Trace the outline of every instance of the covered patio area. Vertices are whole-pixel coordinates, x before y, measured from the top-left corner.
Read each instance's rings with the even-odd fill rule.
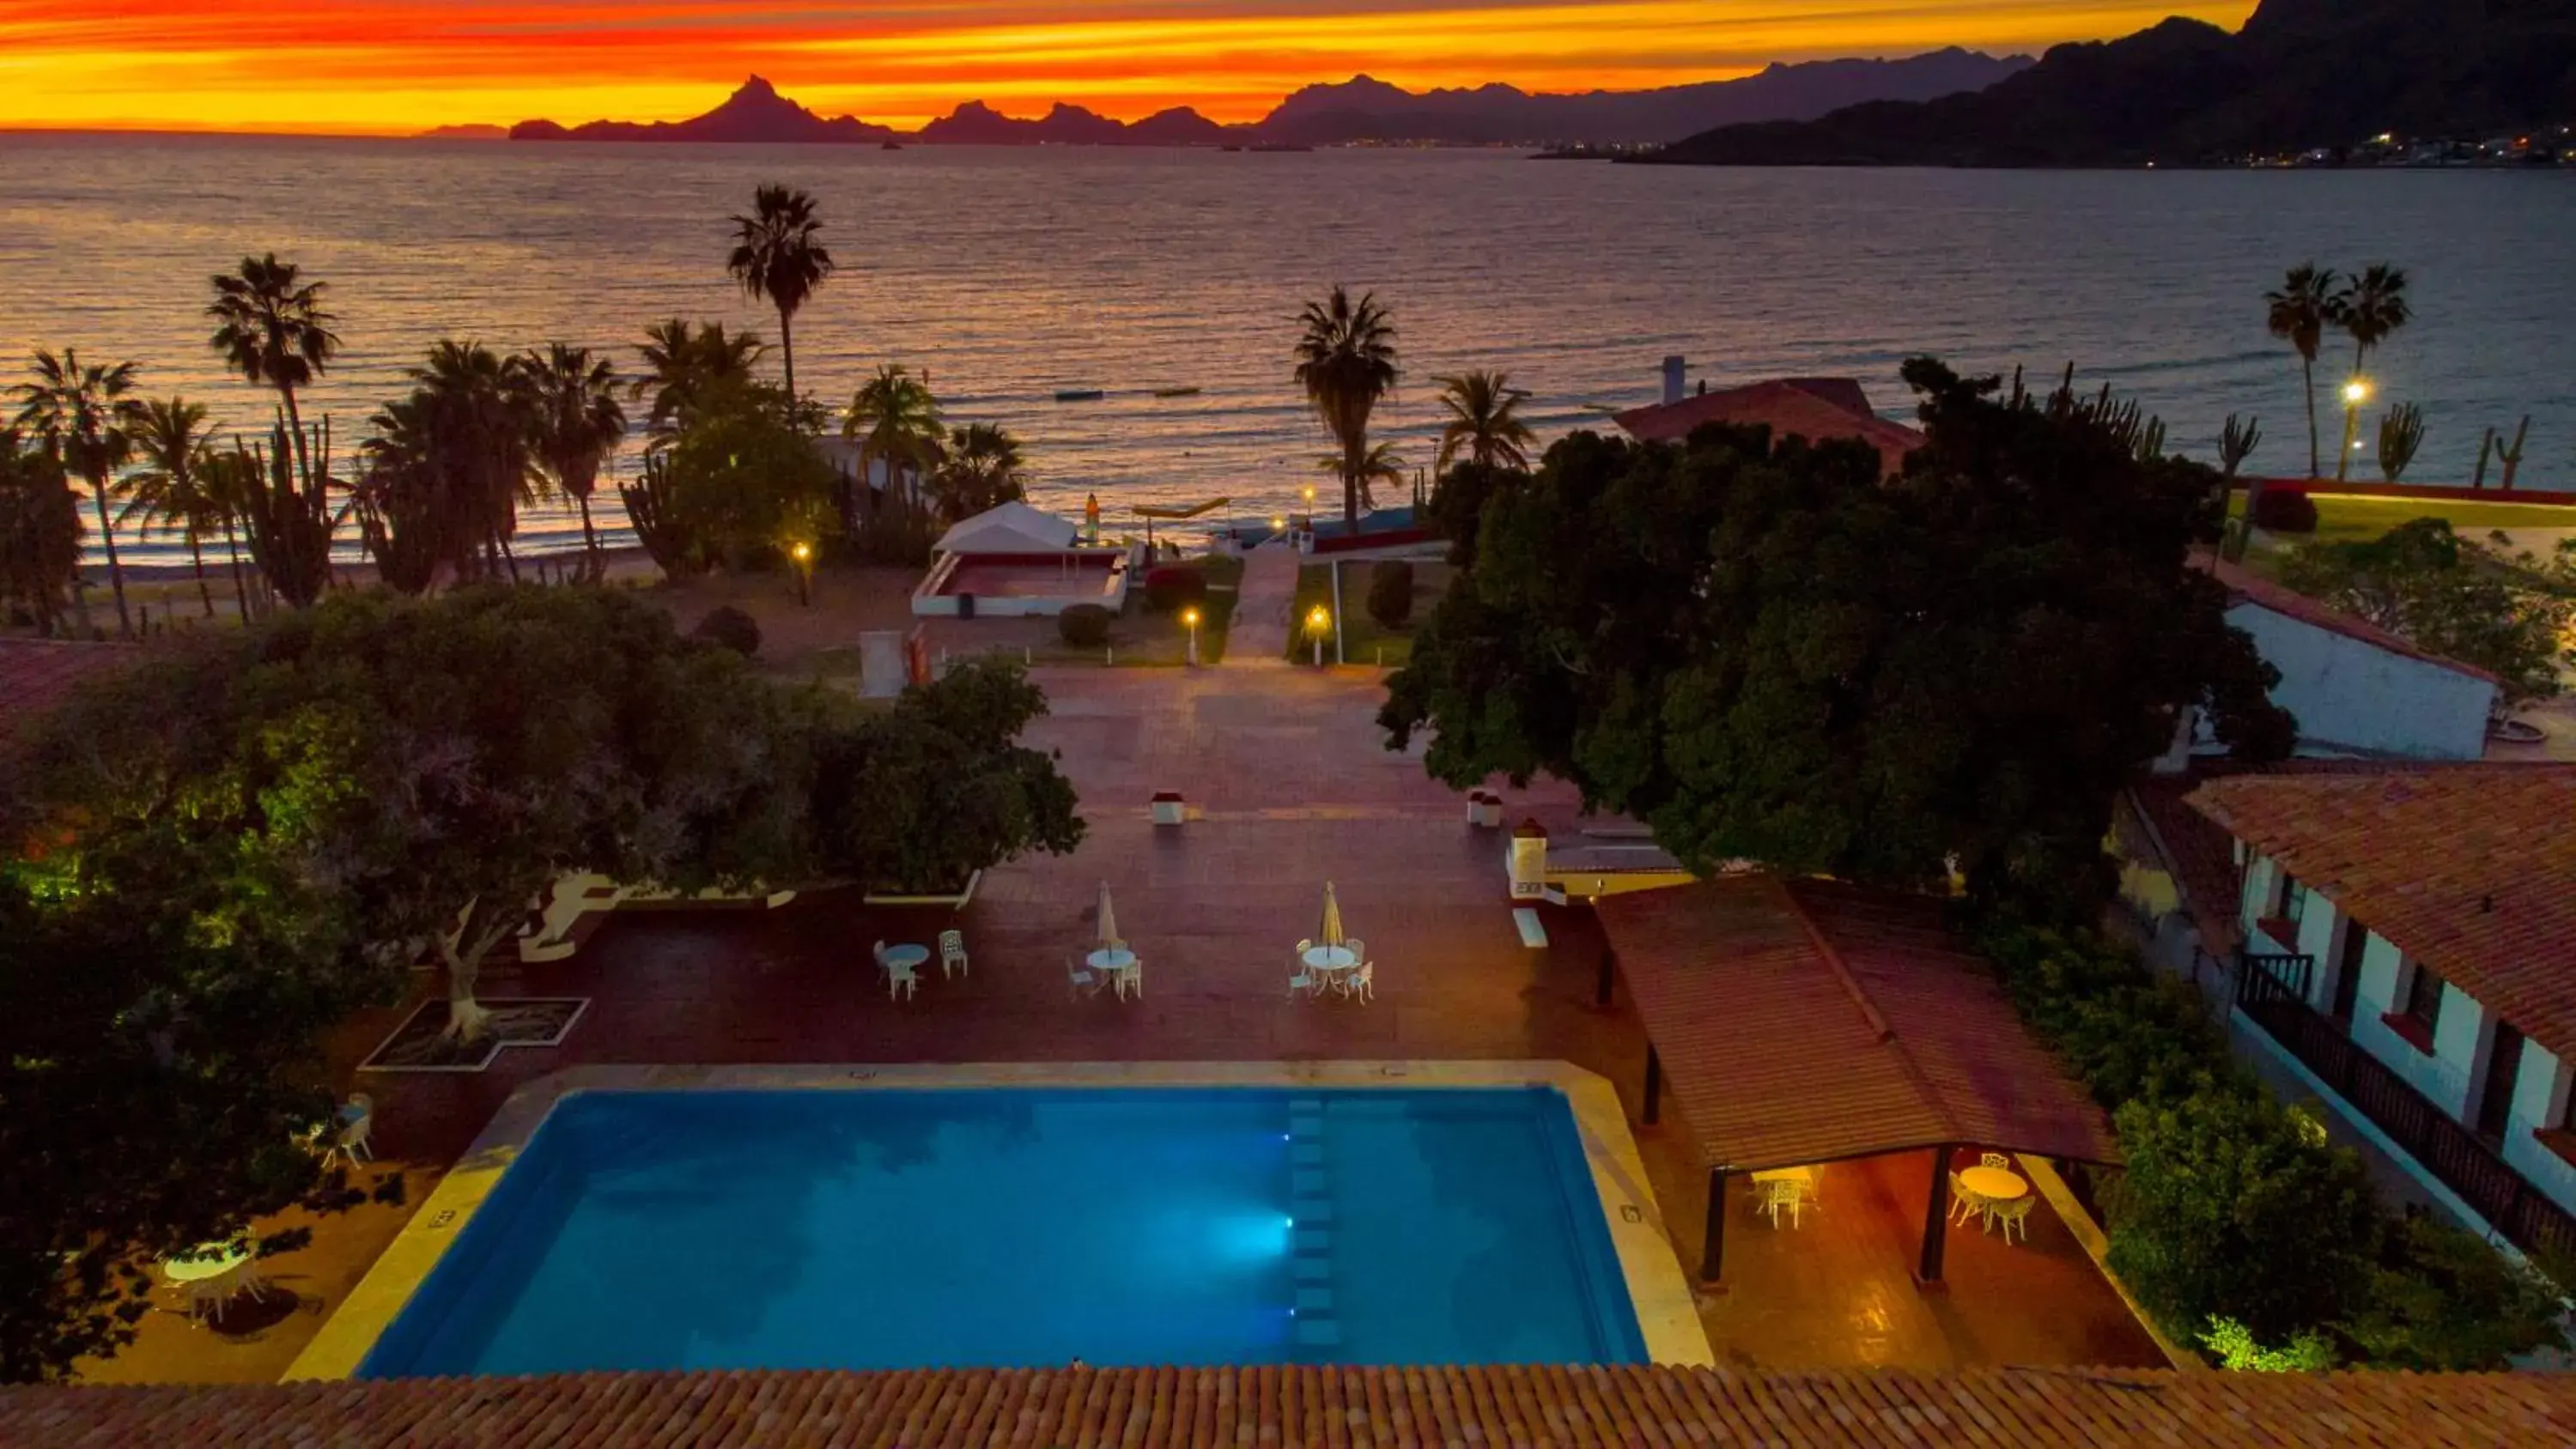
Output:
[[[1954,1275],[1965,1293],[2062,1300],[2080,1309],[2052,1332],[2114,1340],[2133,1354],[2152,1341],[2128,1314],[2100,1312],[2112,1295],[2080,1236],[2093,1230],[2080,1211],[2062,1219],[2055,1204],[2069,1201],[2061,1168],[2118,1160],[2108,1119],[2044,1048],[2030,1038],[1984,964],[1952,941],[1934,902],[1827,882],[1746,875],[1602,900],[1597,909],[1609,953],[1602,978],[1625,980],[1649,1043],[1638,1098],[1646,1126],[1675,1111],[1670,1138],[1700,1169],[1687,1202],[1667,1198],[1664,1207],[1698,1279],[1753,1342],[1777,1342],[1780,1333],[1896,1334],[1901,1318],[1957,1316],[1947,1298]],[[1845,1298],[1841,1313],[1816,1314],[1817,1293]]]

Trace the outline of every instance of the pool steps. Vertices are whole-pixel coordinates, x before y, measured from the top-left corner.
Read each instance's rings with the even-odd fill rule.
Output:
[[[1291,1338],[1305,1360],[1324,1361],[1341,1340],[1332,1287],[1332,1207],[1329,1170],[1323,1141],[1324,1107],[1320,1097],[1292,1097],[1288,1103],[1288,1132],[1290,1143],[1289,1210],[1296,1224],[1291,1247],[1293,1287]]]

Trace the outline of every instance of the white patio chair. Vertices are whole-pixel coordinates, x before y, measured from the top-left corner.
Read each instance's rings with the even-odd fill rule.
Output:
[[[1142,958],[1136,958],[1132,963],[1111,973],[1113,986],[1119,999],[1124,1001],[1131,995],[1142,998]]]
[[[1099,974],[1093,971],[1078,957],[1072,957],[1067,960],[1070,994],[1077,996],[1095,996],[1100,988]]]
[[[956,929],[947,929],[939,934],[938,941],[943,978],[956,974],[968,974],[969,963],[961,932]]]
[[[1801,1225],[1801,1213],[1807,1199],[1801,1185],[1793,1180],[1782,1179],[1765,1182],[1763,1208],[1776,1230],[1779,1211],[1785,1207],[1791,1212],[1793,1230]]]
[[[1374,962],[1363,961],[1359,966],[1341,974],[1334,984],[1338,992],[1345,997],[1356,997],[1364,1002],[1373,1000],[1373,980]]]
[[[1954,1225],[1964,1223],[1969,1217],[1985,1211],[1986,1200],[1966,1186],[1956,1170],[1950,1170],[1949,1175],[1950,1191],[1953,1199],[1949,1219]]]
[[[1987,1226],[1990,1230],[1997,1223],[2002,1224],[2005,1241],[2010,1245],[2017,1229],[2025,1245],[2027,1240],[2027,1221],[2035,1200],[2033,1196],[2027,1194],[2009,1201],[1989,1203],[1985,1209]]]
[[[1288,991],[1292,998],[1302,993],[1311,998],[1320,992],[1322,984],[1314,972],[1301,964],[1288,980]]]
[[[360,1160],[372,1160],[373,1154],[371,1141],[373,1118],[372,1098],[366,1093],[353,1093],[344,1106],[358,1109],[357,1115],[342,1121],[323,1155],[323,1166],[327,1168],[334,1157],[345,1157],[353,1169]]]
[[[1343,944],[1345,948],[1351,952],[1353,961],[1363,962],[1367,960],[1365,942],[1358,938],[1347,938]]]
[[[2007,1154],[1995,1152],[1986,1152],[1981,1155],[1980,1163],[1982,1167],[2009,1171],[2012,1167],[2012,1160]]]
[[[915,968],[911,965],[888,962],[886,966],[890,1000],[898,999],[911,1000],[917,991],[918,976]]]

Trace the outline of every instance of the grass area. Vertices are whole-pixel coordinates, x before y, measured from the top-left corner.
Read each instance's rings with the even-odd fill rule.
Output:
[[[2312,535],[2275,535],[2281,546],[2302,542],[2361,542],[2375,539],[2406,523],[2425,517],[2443,517],[2461,537],[2484,542],[2489,531],[2528,529],[2576,530],[2576,506],[2480,502],[2465,491],[2460,501],[2368,498],[2319,492],[2310,495],[2319,510],[2319,526]],[[2243,516],[2243,494],[2231,498],[2231,516]]]
[[[1072,648],[1053,635],[1027,648],[1027,659],[1034,665],[1114,665],[1118,667],[1182,667],[1188,662],[1188,630],[1176,612],[1157,612],[1148,606],[1141,580],[1130,591],[1124,610],[1111,625],[1108,650]],[[1199,627],[1200,659],[1203,667],[1220,663],[1226,650],[1243,567],[1241,559],[1207,556],[1161,565],[1198,571],[1207,582]]]
[[[1414,632],[1435,606],[1452,578],[1449,565],[1438,561],[1414,560],[1415,590],[1410,620],[1403,629],[1386,629],[1369,614],[1366,604],[1375,561],[1361,560],[1342,564],[1341,642],[1344,663],[1398,668],[1409,661]],[[1303,632],[1302,622],[1317,604],[1333,608],[1332,564],[1308,564],[1300,569],[1291,619],[1302,621],[1292,636],[1289,657],[1293,660],[1312,660],[1311,642]],[[1328,639],[1326,649],[1328,661],[1333,647]]]

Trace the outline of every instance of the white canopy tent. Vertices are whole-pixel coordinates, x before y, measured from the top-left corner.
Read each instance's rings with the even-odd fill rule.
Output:
[[[937,552],[952,554],[1017,555],[1070,553],[1078,549],[1080,528],[1073,521],[1047,513],[1024,502],[1012,501],[957,523],[943,534],[935,546]]]

